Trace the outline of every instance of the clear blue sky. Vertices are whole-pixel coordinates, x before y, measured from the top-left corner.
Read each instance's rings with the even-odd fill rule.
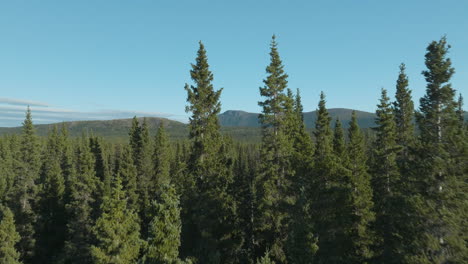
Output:
[[[451,82],[458,91],[468,95],[468,1],[454,0],[356,1],[262,1],[152,1],[148,0],[134,1],[78,1],[16,0],[0,2],[0,125],[20,125],[26,104],[31,104],[39,123],[60,120],[94,118],[116,118],[136,115],[161,115],[174,119],[185,120],[187,115],[184,111],[186,99],[184,84],[190,81],[189,73],[190,65],[194,60],[199,40],[204,41],[215,80],[215,88],[225,87],[221,97],[223,111],[237,109],[254,112],[261,111],[257,104],[260,99],[258,89],[265,75],[265,68],[269,61],[269,44],[272,33],[278,36],[279,50],[289,77],[289,87],[301,89],[305,111],[315,110],[321,89],[327,94],[328,108],[342,107],[374,112],[381,87],[386,87],[393,96],[399,63],[406,62],[415,101],[424,93],[425,85],[421,72],[424,68],[424,55],[427,44],[445,34],[452,47],[450,56],[457,71]]]

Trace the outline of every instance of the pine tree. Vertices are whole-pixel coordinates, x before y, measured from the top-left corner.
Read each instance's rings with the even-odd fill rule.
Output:
[[[411,95],[411,91],[408,87],[408,77],[405,72],[406,66],[402,63],[400,66],[400,70],[396,86],[396,94],[395,96],[396,100],[393,104],[394,117],[397,129],[396,132],[396,142],[401,148],[398,153],[397,160],[401,173],[406,177],[409,172],[410,150],[413,147],[415,138],[415,132],[413,123],[414,119],[414,106]]]
[[[95,241],[92,229],[96,221],[99,208],[99,179],[95,176],[94,165],[94,159],[89,147],[88,139],[83,135],[77,148],[77,152],[76,173],[71,180],[69,203],[66,206],[68,218],[67,231],[67,238],[65,246],[65,253],[64,255],[65,263],[75,263],[78,261],[81,263],[92,263],[90,247]]]
[[[335,121],[335,124],[333,136],[333,150],[335,154],[342,162],[346,161],[346,143],[344,133],[342,126],[342,124],[338,117]]]
[[[346,248],[344,228],[348,217],[346,205],[347,197],[349,193],[348,181],[349,173],[334,153],[333,144],[333,135],[330,126],[331,118],[326,108],[325,94],[322,91],[318,107],[314,133],[316,141],[314,157],[314,165],[311,176],[312,180],[307,187],[307,191],[311,205],[311,209],[313,222],[318,238],[318,250],[314,259],[319,263],[343,263]]]
[[[171,180],[170,177],[170,159],[171,155],[170,151],[171,151],[167,134],[164,127],[164,123],[161,122],[158,129],[155,139],[154,153],[153,156],[154,172],[155,176],[151,186],[153,186],[153,193],[159,185],[169,184]]]
[[[197,245],[192,253],[202,263],[230,263],[239,244],[235,239],[234,229],[235,209],[233,198],[228,193],[229,186],[232,182],[231,159],[227,143],[220,133],[220,127],[218,117],[221,108],[219,100],[222,89],[215,91],[212,84],[213,75],[209,69],[205,46],[200,42],[196,62],[192,64],[191,77],[195,84],[190,86],[188,84],[184,87],[188,94],[187,100],[189,104],[186,108],[186,112],[192,112],[189,121],[189,134],[191,145],[189,164],[189,172],[195,183],[195,190],[193,190],[193,212],[191,216],[197,229],[193,239],[195,239],[192,245]]]
[[[374,157],[372,169],[373,175],[372,181],[374,202],[376,215],[376,231],[380,241],[379,242],[377,257],[379,263],[403,263],[402,246],[405,242],[400,239],[403,235],[401,226],[402,212],[403,208],[399,208],[403,205],[402,200],[402,189],[399,169],[397,165],[397,155],[401,147],[397,143],[397,131],[394,114],[389,102],[386,89],[382,89],[381,98],[376,112],[377,136],[374,148]]]
[[[16,231],[14,219],[13,214],[7,206],[0,205],[0,264],[18,264],[23,263],[19,261],[20,253],[16,250],[15,246],[20,240],[20,235]]]
[[[32,122],[31,109],[28,107],[26,114],[26,118],[23,124],[23,129],[21,137],[19,157],[19,166],[17,170],[13,188],[9,201],[10,207],[15,215],[16,227],[21,239],[18,245],[19,250],[21,254],[21,259],[26,263],[30,263],[34,254],[35,242],[35,233],[34,226],[36,225],[37,217],[36,211],[37,195],[38,189],[36,183],[39,177],[40,163],[40,147],[38,139],[35,133],[35,129]]]
[[[179,202],[179,198],[174,187],[167,183],[163,183],[159,186],[160,192],[157,199],[153,200],[151,210],[152,220],[149,227],[148,243],[146,256],[146,263],[162,264],[167,263],[175,263],[178,259],[180,243],[181,224]]]
[[[289,232],[287,244],[287,249],[288,261],[292,263],[311,263],[317,250],[317,239],[313,233],[313,222],[311,212],[311,205],[306,186],[311,185],[311,174],[310,172],[313,167],[313,157],[314,149],[312,140],[305,127],[303,115],[303,108],[299,90],[298,88],[294,100],[294,112],[291,125],[291,131],[290,136],[293,141],[293,148],[294,150],[292,163],[295,170],[295,174],[293,182],[292,188],[296,194],[295,203],[290,212],[292,218],[289,228]],[[291,92],[288,88],[288,97],[291,102],[293,100]]]
[[[95,163],[94,161],[96,177],[101,181],[102,189],[100,192],[104,196],[109,195],[111,190],[111,174],[106,155],[105,150],[102,139],[97,137],[92,137],[89,139],[90,149],[94,157]],[[100,199],[102,200],[102,196]]]
[[[237,149],[238,156],[234,164],[234,184],[232,185],[231,192],[235,198],[238,211],[237,220],[236,222],[239,230],[241,230],[241,236],[243,240],[242,247],[239,258],[239,262],[248,264],[252,264],[255,259],[254,223],[255,191],[255,185],[256,169],[255,162],[257,158],[251,147],[238,144]]]
[[[270,256],[270,252],[268,251],[266,251],[264,255],[259,259],[258,258],[256,264],[274,264],[276,263],[272,260],[271,260]]]
[[[138,215],[133,211],[128,209],[126,202],[127,200],[125,192],[122,189],[121,179],[118,177],[112,190],[111,196],[104,197],[104,201],[101,206],[102,214],[97,221],[93,228],[93,232],[97,240],[96,246],[91,246],[91,252],[93,263],[102,264],[107,264],[111,263],[116,264],[136,263],[139,253],[141,242],[139,235],[140,228],[138,222]]]
[[[466,247],[460,234],[461,220],[464,211],[466,213],[465,197],[466,187],[466,175],[452,170],[452,166],[457,166],[461,160],[454,158],[451,146],[454,142],[450,140],[456,134],[458,123],[456,112],[457,103],[454,98],[455,92],[449,81],[455,71],[451,64],[451,60],[446,57],[450,47],[444,36],[438,41],[434,41],[429,44],[425,58],[426,70],[422,72],[427,82],[426,94],[420,100],[420,106],[416,116],[417,125],[420,131],[420,144],[418,149],[417,164],[413,187],[417,192],[413,197],[415,209],[420,217],[417,224],[422,230],[419,236],[414,238],[413,243],[415,250],[410,260],[416,259],[434,263],[446,263],[466,256]]]
[[[347,238],[350,243],[350,248],[345,254],[345,263],[363,263],[369,260],[373,255],[372,247],[375,239],[371,226],[375,220],[375,215],[373,211],[372,190],[366,162],[365,144],[363,135],[357,123],[357,118],[354,110],[348,131],[349,135],[348,154],[349,163],[348,168],[350,171],[350,188],[351,193],[349,198],[351,213],[349,220],[349,225],[346,231]]]
[[[40,199],[38,205],[38,217],[37,236],[36,255],[34,259],[34,263],[50,263],[56,261],[63,250],[66,228],[65,203],[64,199],[65,189],[65,182],[60,164],[63,145],[56,125],[49,135],[45,153],[43,158],[44,162],[42,167],[40,180],[41,188],[39,195]]]
[[[126,193],[128,199],[127,202],[127,207],[135,212],[139,212],[138,200],[139,200],[138,196],[137,187],[137,169],[133,161],[130,147],[126,144],[121,150],[119,157],[118,157],[116,173],[116,177],[121,179],[123,187]]]
[[[258,243],[257,256],[263,253],[269,247],[272,259],[282,263],[286,262],[285,244],[287,239],[289,220],[289,208],[295,203],[292,197],[292,178],[295,173],[292,166],[293,144],[290,134],[291,117],[293,117],[293,100],[285,94],[288,76],[284,71],[282,62],[278,52],[276,39],[273,35],[270,47],[270,64],[266,67],[267,78],[263,81],[265,86],[260,88],[260,95],[266,99],[258,103],[263,109],[259,117],[262,126],[261,161],[259,177],[257,181],[257,214],[258,218],[255,222]]]

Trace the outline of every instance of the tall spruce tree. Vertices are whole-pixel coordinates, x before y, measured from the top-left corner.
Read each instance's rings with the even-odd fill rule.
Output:
[[[23,263],[19,261],[20,255],[16,248],[15,248],[20,239],[20,235],[16,231],[14,219],[13,214],[9,208],[3,205],[0,205],[0,264],[18,264]]]
[[[373,211],[372,191],[369,172],[368,174],[367,160],[365,150],[365,146],[364,137],[358,125],[355,111],[353,111],[348,131],[349,135],[349,142],[347,150],[349,163],[348,168],[350,172],[349,183],[350,181],[350,190],[349,205],[350,213],[349,221],[346,232],[347,240],[350,244],[350,248],[345,253],[345,263],[364,263],[370,259],[373,255],[372,247],[375,240],[375,236],[371,227],[375,219],[375,214]]]
[[[104,201],[101,206],[102,214],[96,222],[93,228],[93,232],[96,237],[97,241],[96,245],[91,246],[91,252],[93,263],[100,264],[105,264],[112,263],[117,264],[136,263],[139,253],[142,241],[140,239],[140,230],[137,213],[127,207],[127,198],[125,192],[122,188],[121,180],[117,177],[113,187],[111,195],[104,197]]]
[[[233,180],[231,166],[232,160],[226,148],[226,141],[220,133],[220,127],[218,117],[221,107],[219,100],[222,89],[215,91],[212,84],[213,76],[210,70],[204,45],[200,41],[195,65],[192,63],[191,78],[195,85],[186,84],[185,89],[188,94],[186,111],[191,113],[189,120],[189,136],[191,143],[189,163],[189,175],[194,178],[195,188],[192,193],[194,202],[193,209],[191,216],[197,229],[194,235],[195,240],[192,245],[196,245],[191,253],[198,258],[199,263],[233,263],[233,257],[239,246],[235,238],[234,230],[235,208],[232,196],[228,194],[228,189]]]
[[[414,120],[414,105],[412,100],[411,91],[408,87],[409,81],[405,71],[407,67],[402,63],[400,66],[400,70],[397,81],[396,88],[396,92],[395,96],[396,100],[393,104],[394,117],[397,129],[396,132],[396,143],[401,146],[397,156],[397,160],[400,170],[404,177],[407,177],[408,171],[409,170],[410,150],[414,144],[415,136],[415,131],[413,122]]]
[[[259,116],[262,127],[261,159],[260,170],[257,181],[257,218],[255,222],[257,244],[257,256],[259,256],[269,248],[271,258],[280,263],[286,263],[285,244],[287,237],[290,218],[289,209],[294,203],[291,196],[292,178],[295,172],[292,165],[293,143],[289,132],[293,110],[293,99],[285,94],[288,76],[284,71],[284,67],[278,52],[276,39],[273,35],[270,47],[270,63],[266,69],[267,76],[264,82],[265,86],[260,88],[260,95],[266,99],[258,103],[262,108],[262,112]]]
[[[35,133],[35,129],[33,125],[31,111],[29,106],[26,113],[26,118],[23,124],[19,154],[19,161],[13,188],[9,200],[9,204],[15,216],[16,228],[21,238],[18,245],[22,260],[26,263],[31,263],[36,242],[35,237],[35,227],[37,219],[36,207],[38,199],[37,195],[38,191],[37,182],[39,177],[40,165],[40,146],[39,141]]]
[[[372,173],[372,183],[376,217],[375,229],[379,239],[377,248],[376,257],[379,263],[404,263],[402,246],[404,243],[400,238],[405,235],[401,231],[402,209],[402,196],[403,192],[399,169],[397,163],[397,154],[399,153],[400,147],[397,142],[397,129],[394,114],[389,101],[386,90],[382,88],[380,103],[377,105],[376,118],[377,129],[376,127],[377,138],[374,147]]]
[[[150,214],[152,217],[149,227],[149,231],[147,243],[148,244],[145,256],[147,263],[161,264],[168,263],[175,263],[178,259],[180,242],[181,224],[179,202],[179,198],[173,186],[168,183],[162,183],[159,187],[159,194],[157,198],[153,200]]]
[[[342,162],[346,162],[346,142],[343,129],[342,124],[338,117],[337,117],[335,121],[335,125],[333,133],[333,150],[335,154]]]
[[[164,126],[164,122],[160,122],[158,130],[155,139],[154,150],[153,154],[154,176],[152,183],[154,190],[157,190],[158,185],[168,184],[171,182],[170,175],[170,163],[171,151],[167,134]]]
[[[92,263],[90,247],[95,243],[95,238],[92,229],[98,216],[99,206],[99,179],[95,176],[94,165],[94,159],[89,147],[88,139],[83,135],[78,144],[76,154],[76,173],[71,180],[69,201],[66,207],[68,217],[67,232],[67,239],[65,245],[65,253],[63,258],[65,263],[75,263],[78,261],[81,263]]]
[[[318,107],[314,133],[316,141],[314,157],[314,166],[312,170],[311,181],[308,186],[307,192],[310,198],[314,229],[318,238],[318,250],[313,262],[324,263],[343,263],[343,259],[347,244],[345,242],[346,235],[344,229],[348,215],[346,208],[347,195],[349,195],[348,184],[349,173],[334,153],[333,144],[333,134],[330,126],[331,118],[326,108],[325,94],[322,91]]]
[[[66,225],[65,204],[65,180],[63,176],[61,165],[61,156],[63,148],[62,139],[59,134],[57,126],[54,127],[48,138],[46,149],[43,155],[44,162],[41,170],[40,181],[41,188],[39,193],[38,214],[37,236],[36,255],[34,259],[34,263],[51,263],[57,261],[62,252],[65,240]]]
[[[125,191],[127,198],[127,207],[135,212],[139,213],[138,199],[139,201],[138,194],[137,173],[137,169],[134,164],[131,153],[131,149],[128,145],[124,145],[121,150],[117,162],[116,177],[121,179],[123,187]]]
[[[451,146],[455,142],[450,139],[456,134],[458,123],[456,112],[457,103],[454,98],[455,92],[450,83],[450,79],[455,71],[451,64],[451,60],[447,56],[450,47],[444,37],[437,41],[433,41],[428,45],[425,57],[426,70],[422,72],[427,82],[426,94],[420,100],[420,106],[416,116],[416,120],[420,133],[420,141],[417,158],[417,164],[413,188],[418,190],[414,197],[416,211],[421,216],[417,224],[422,230],[419,236],[414,239],[414,254],[408,258],[434,263],[447,263],[456,261],[467,256],[466,244],[463,240],[460,229],[462,225],[461,220],[466,212],[466,175],[459,171],[452,170],[452,166],[457,166],[462,160],[454,158]]]

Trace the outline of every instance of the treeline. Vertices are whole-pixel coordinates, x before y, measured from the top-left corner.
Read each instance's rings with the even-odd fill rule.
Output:
[[[163,123],[152,138],[147,124],[134,118],[127,145],[111,143],[92,135],[70,138],[66,127],[55,127],[46,139],[36,136],[29,108],[21,135],[0,137],[0,263],[247,263],[265,264],[270,263],[468,263],[468,222],[468,129],[463,117],[462,98],[457,99],[449,81],[455,71],[447,55],[449,48],[445,38],[430,43],[424,60],[428,69],[422,72],[427,82],[426,93],[420,100],[420,108],[415,111],[404,63],[400,67],[396,87],[395,101],[391,102],[386,90],[382,89],[376,112],[377,116],[374,137],[366,137],[359,127],[355,114],[345,132],[339,120],[331,120],[326,107],[325,95],[321,93],[313,136],[305,130],[299,89],[294,94],[288,87],[287,77],[273,36],[264,86],[260,88],[262,113],[262,140],[257,144],[239,144],[221,133],[218,119],[221,91],[213,87],[205,48],[201,43],[190,73],[194,85],[186,85],[190,133],[187,141],[169,141]]]

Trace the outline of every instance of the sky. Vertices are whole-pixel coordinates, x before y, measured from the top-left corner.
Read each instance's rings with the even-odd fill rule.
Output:
[[[328,108],[349,108],[371,112],[375,111],[382,86],[388,90],[390,95],[394,95],[399,63],[405,62],[416,104],[425,91],[425,82],[423,77],[425,49],[430,42],[446,35],[451,48],[449,54],[456,72],[451,81],[457,91],[468,95],[468,0],[407,0],[403,1],[343,0],[306,1],[250,0],[224,1],[188,0],[166,1],[146,0],[132,1],[110,0],[87,1],[14,0],[0,2],[0,126],[21,126],[27,104],[31,106],[35,123],[47,123],[72,120],[125,118],[135,116],[159,116],[182,121],[187,121],[185,83],[191,84],[189,70],[194,62],[199,40],[205,44],[215,89],[224,88],[221,97],[222,111],[231,110],[261,112],[259,89],[266,75],[265,68],[269,62],[269,46],[272,34],[277,36],[279,52],[289,76],[289,88],[300,88],[305,112],[316,110],[320,91],[326,92]]]

